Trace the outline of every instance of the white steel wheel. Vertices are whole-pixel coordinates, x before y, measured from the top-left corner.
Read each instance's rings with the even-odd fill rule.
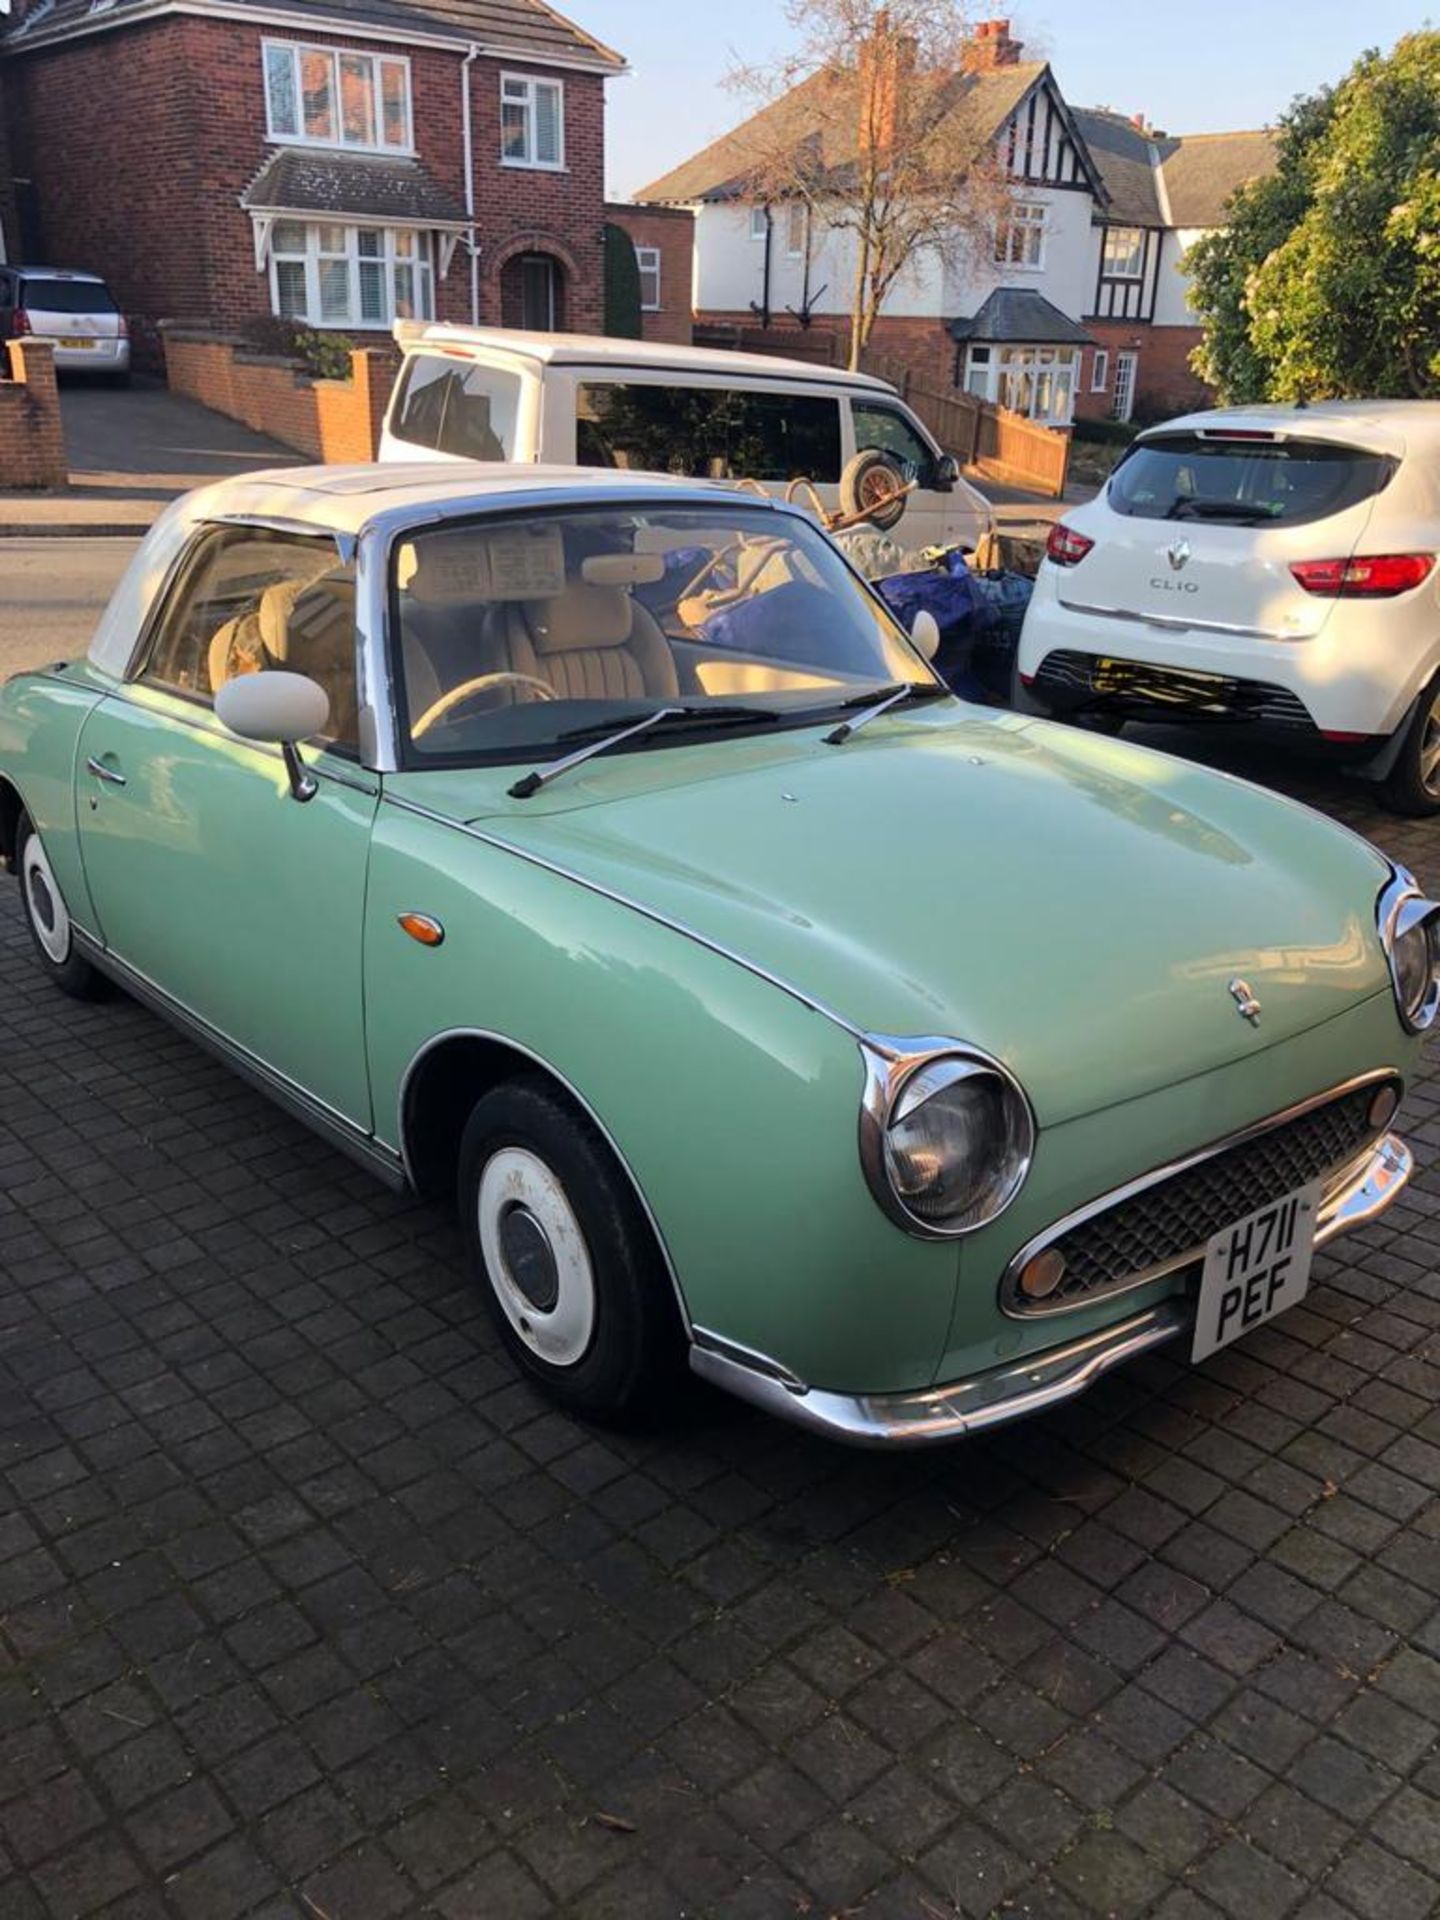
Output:
[[[62,895],[39,835],[31,831],[25,839],[20,862],[24,905],[35,939],[45,956],[58,967],[63,967],[70,957],[72,942],[71,922]]]
[[[486,1272],[502,1312],[525,1348],[551,1367],[570,1368],[581,1361],[589,1349],[595,1326],[596,1298],[594,1271],[583,1231],[556,1173],[530,1150],[511,1145],[493,1154],[482,1169],[476,1202],[478,1234]]]

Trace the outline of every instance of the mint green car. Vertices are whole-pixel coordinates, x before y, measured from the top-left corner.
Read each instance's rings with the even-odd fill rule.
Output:
[[[567,1408],[598,1418],[630,1417],[692,1371],[814,1431],[871,1445],[943,1441],[1063,1400],[1127,1357],[1177,1337],[1201,1358],[1300,1299],[1315,1248],[1387,1207],[1413,1167],[1391,1124],[1440,1000],[1440,909],[1369,845],[1304,808],[1164,755],[952,698],[927,663],[934,631],[908,636],[809,518],[732,488],[608,473],[435,466],[294,470],[224,482],[178,501],[143,542],[83,661],[17,677],[0,695],[0,838],[45,972],[80,997],[118,982],[396,1186],[456,1195],[470,1260],[514,1361]]]

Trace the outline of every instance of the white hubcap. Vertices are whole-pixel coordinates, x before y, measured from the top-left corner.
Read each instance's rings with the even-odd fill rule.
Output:
[[[557,1177],[543,1161],[527,1150],[512,1147],[496,1152],[486,1164],[479,1183],[478,1228],[486,1272],[507,1319],[530,1351],[553,1367],[570,1367],[580,1362],[590,1345],[595,1315],[594,1274],[582,1230]]]
[[[42,950],[56,965],[63,965],[69,956],[71,945],[71,928],[64,902],[43,847],[37,835],[32,833],[27,840],[22,860],[22,882],[28,915]]]

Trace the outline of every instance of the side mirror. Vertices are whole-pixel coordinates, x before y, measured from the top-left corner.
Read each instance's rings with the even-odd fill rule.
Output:
[[[934,464],[933,485],[935,491],[952,491],[962,478],[960,462],[953,454],[943,454]]]
[[[926,661],[933,661],[938,651],[941,640],[941,629],[935,616],[927,609],[922,608],[916,612],[910,630],[910,640]]]
[[[301,802],[312,799],[317,791],[316,781],[306,772],[296,744],[323,731],[329,719],[329,699],[324,689],[308,676],[280,670],[265,670],[228,679],[214,696],[215,715],[228,730],[244,739],[281,746],[292,797]]]

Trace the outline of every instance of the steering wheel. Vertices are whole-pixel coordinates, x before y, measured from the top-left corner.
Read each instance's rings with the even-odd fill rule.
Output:
[[[411,725],[412,738],[422,735],[438,722],[480,694],[499,686],[510,685],[528,687],[541,699],[551,701],[558,698],[551,684],[535,676],[513,671],[494,671],[470,679],[449,690],[420,715]]]

